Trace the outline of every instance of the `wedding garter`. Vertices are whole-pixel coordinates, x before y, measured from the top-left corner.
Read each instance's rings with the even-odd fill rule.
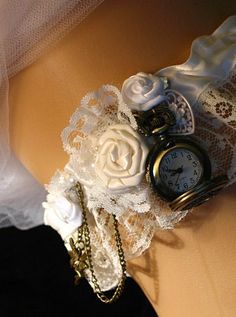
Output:
[[[171,88],[167,78],[141,72],[125,80],[121,90],[111,85],[104,85],[97,91],[88,93],[81,101],[80,105],[71,117],[69,126],[64,129],[61,135],[64,149],[69,155],[69,160],[64,169],[56,172],[51,181],[46,187],[48,191],[47,202],[42,203],[45,209],[44,222],[59,232],[72,258],[72,263],[79,279],[82,275],[86,277],[94,290],[104,302],[109,302],[103,292],[118,286],[114,299],[118,296],[122,290],[126,273],[125,261],[141,255],[149,246],[156,229],[171,229],[185,217],[192,209],[188,209],[173,211],[168,203],[155,193],[145,177],[147,157],[150,149],[150,143],[140,133],[136,113],[143,113],[164,103],[175,116],[176,120],[175,125],[170,128],[173,135],[193,135],[207,151],[211,162],[213,176],[227,174],[228,181],[226,186],[234,181],[236,174],[235,168],[236,158],[236,115],[235,111],[236,85],[236,73],[234,69],[224,81],[212,83],[201,93],[196,104],[190,106],[184,96]]]

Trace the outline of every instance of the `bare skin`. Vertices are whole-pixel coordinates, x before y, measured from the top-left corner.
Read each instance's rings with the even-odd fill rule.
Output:
[[[236,12],[234,1],[157,1],[153,0],[145,1],[138,0],[120,1],[116,0],[104,2],[82,23],[71,32],[59,43],[32,65],[10,80],[10,110],[11,144],[19,159],[42,184],[48,183],[55,170],[64,166],[69,158],[63,150],[60,138],[61,131],[68,123],[70,117],[84,95],[89,91],[95,90],[105,83],[115,84],[118,88],[126,78],[140,71],[153,72],[169,65],[182,63],[189,57],[191,42],[198,36],[211,33],[229,16]],[[160,316],[167,317],[212,317],[231,317],[236,315],[235,299],[236,295],[236,247],[234,242],[236,238],[235,224],[234,199],[235,187],[231,187],[194,212],[177,230],[165,232],[157,232],[150,249],[141,257],[130,262],[130,272],[141,286]]]

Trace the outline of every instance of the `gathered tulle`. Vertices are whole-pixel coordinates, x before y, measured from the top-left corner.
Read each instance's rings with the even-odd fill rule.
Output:
[[[12,152],[10,148],[9,135],[9,108],[8,101],[9,79],[23,69],[33,62],[87,16],[93,10],[103,1],[101,0],[59,0],[55,1],[31,0],[19,1],[15,0],[1,2],[0,7],[0,109],[1,113],[0,120],[0,187],[0,227],[16,226],[21,229],[27,229],[43,223],[43,210],[42,203],[45,199],[46,193],[44,186],[40,185],[19,161]]]

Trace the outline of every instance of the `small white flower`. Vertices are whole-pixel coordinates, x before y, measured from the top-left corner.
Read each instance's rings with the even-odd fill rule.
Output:
[[[166,98],[164,90],[166,85],[165,80],[157,76],[151,74],[147,74],[143,72],[140,72],[132,76],[125,80],[122,86],[122,90],[121,91],[124,102],[133,110],[142,111],[146,111],[150,109],[165,100]]]
[[[128,188],[139,185],[145,173],[145,164],[148,152],[147,148],[139,134],[132,129],[129,125],[123,124],[115,124],[117,125],[110,126],[100,138],[98,142],[99,147],[95,163],[95,171],[98,176],[106,187],[111,191],[118,193],[123,192]]]
[[[73,233],[82,223],[82,213],[81,209],[79,205],[74,203],[65,197],[61,194],[53,194],[51,193],[47,195],[47,201],[42,204],[45,209],[44,216],[44,223],[50,226],[58,232],[61,236],[63,240],[69,235]]]

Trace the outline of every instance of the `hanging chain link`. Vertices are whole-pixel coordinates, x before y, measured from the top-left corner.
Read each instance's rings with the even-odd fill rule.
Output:
[[[119,260],[122,272],[121,278],[112,296],[108,298],[105,293],[101,289],[94,271],[93,263],[92,258],[92,253],[90,237],[90,233],[87,218],[87,208],[84,202],[84,196],[83,191],[79,182],[76,185],[76,192],[79,198],[81,206],[83,218],[83,222],[82,226],[78,228],[78,239],[75,246],[75,243],[72,237],[69,241],[72,250],[71,263],[74,269],[77,274],[75,280],[77,284],[81,278],[84,277],[84,270],[89,269],[91,273],[92,281],[94,287],[94,291],[99,299],[104,303],[112,303],[118,299],[122,293],[124,286],[126,278],[126,263],[120,235],[118,228],[118,222],[115,215],[112,215],[113,219],[114,234],[116,243]]]

